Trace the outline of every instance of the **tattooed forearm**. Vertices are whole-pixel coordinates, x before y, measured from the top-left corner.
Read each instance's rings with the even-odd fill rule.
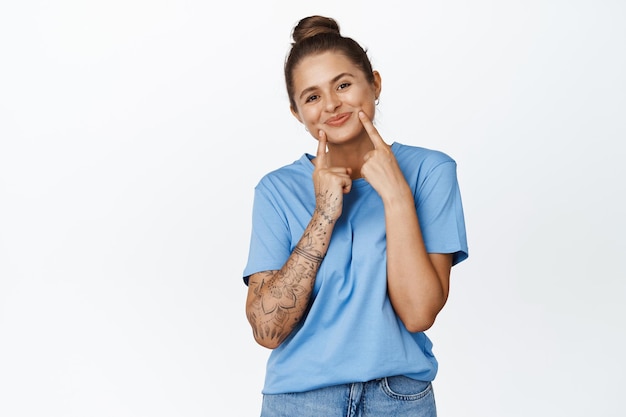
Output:
[[[316,196],[317,205],[315,210],[317,214],[329,224],[335,224],[335,218],[329,214],[337,211],[341,206],[343,200],[333,194],[332,192],[327,191],[323,193],[319,192]]]
[[[308,310],[317,274],[326,253],[333,227],[332,223],[328,221],[316,211],[304,233],[284,265],[280,270],[268,271],[257,273],[249,277],[249,287],[246,313],[254,334],[255,339],[264,346],[272,348],[276,347],[285,340],[300,323]]]
[[[296,246],[293,252],[298,255],[314,263],[318,264],[322,262],[323,260],[323,256],[316,255],[308,252],[303,249],[299,248],[301,247]]]
[[[268,271],[260,274],[261,281],[251,280],[250,284],[253,288],[254,298],[248,312],[248,319],[252,327],[255,338],[262,340],[269,340],[280,343],[290,334],[300,321],[305,311],[308,307],[312,286],[306,284],[301,286],[301,281],[314,281],[316,269],[310,268],[303,270],[298,266],[298,262],[289,261],[285,269],[278,271]]]

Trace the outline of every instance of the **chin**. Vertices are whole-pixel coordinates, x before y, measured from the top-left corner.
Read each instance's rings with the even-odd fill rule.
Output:
[[[328,142],[334,144],[338,144],[336,145],[343,144],[352,142],[355,140],[360,136],[358,135],[350,134],[352,135],[340,135],[329,137],[328,138]]]

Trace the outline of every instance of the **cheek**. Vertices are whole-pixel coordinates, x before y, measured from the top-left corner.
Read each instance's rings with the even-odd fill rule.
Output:
[[[374,120],[376,111],[376,107],[374,103],[369,101],[363,105],[362,108],[363,110],[370,119],[370,120]]]
[[[302,120],[302,122],[306,125],[310,125],[316,123],[319,117],[318,112],[314,109],[310,107],[300,112],[302,113],[300,113]]]

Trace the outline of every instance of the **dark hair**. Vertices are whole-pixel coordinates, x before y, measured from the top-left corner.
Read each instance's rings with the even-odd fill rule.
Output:
[[[362,70],[366,78],[371,83],[375,83],[371,63],[367,55],[367,51],[351,38],[342,36],[337,22],[331,18],[315,15],[304,18],[297,23],[292,32],[293,41],[284,66],[284,71],[287,91],[291,107],[295,110],[297,107],[294,97],[293,74],[294,69],[305,57],[329,51],[334,51],[342,54]]]

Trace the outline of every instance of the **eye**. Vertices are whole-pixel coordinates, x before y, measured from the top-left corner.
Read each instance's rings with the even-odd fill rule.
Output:
[[[320,97],[317,95],[312,95],[308,97],[307,97],[305,101],[305,102],[309,103],[307,102],[312,102],[318,99]]]
[[[341,83],[338,87],[339,91],[340,90],[347,88],[352,84],[348,82],[343,82],[345,83]]]

